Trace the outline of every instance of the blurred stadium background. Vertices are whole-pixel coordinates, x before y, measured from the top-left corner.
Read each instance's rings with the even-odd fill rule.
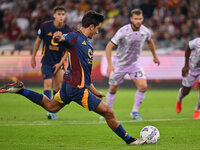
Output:
[[[85,12],[91,9],[103,13],[106,19],[103,24],[103,27],[98,35],[91,41],[95,49],[95,53],[92,76],[92,79],[96,86],[108,87],[107,78],[105,75],[106,63],[104,50],[106,45],[118,29],[129,22],[129,12],[134,8],[142,8],[145,17],[144,24],[151,29],[154,40],[156,44],[157,53],[159,56],[161,63],[159,67],[153,64],[151,54],[145,45],[142,52],[142,63],[147,74],[149,82],[149,86],[162,87],[179,87],[181,79],[181,69],[184,63],[184,51],[188,41],[196,37],[200,36],[200,0],[1,0],[0,3],[0,86],[9,80],[21,80],[32,85],[42,86],[42,79],[40,71],[40,58],[41,52],[38,52],[37,61],[37,67],[34,69],[31,68],[30,61],[33,45],[37,35],[37,31],[40,27],[41,23],[52,18],[52,11],[54,7],[62,5],[67,9],[67,18],[66,23],[76,30],[78,30],[81,25],[81,19]],[[133,84],[127,81],[122,85],[126,87]],[[196,83],[194,87],[198,87]]]
[[[175,105],[178,89],[181,85],[181,70],[184,64],[184,53],[187,42],[196,37],[200,36],[200,0],[0,0],[0,86],[11,80],[22,80],[28,88],[30,88],[42,94],[43,82],[40,70],[40,66],[41,48],[37,56],[37,65],[35,69],[31,68],[30,61],[33,45],[35,41],[37,32],[42,22],[52,19],[52,11],[54,7],[62,5],[67,9],[67,18],[66,23],[78,31],[81,19],[85,12],[91,9],[103,13],[106,18],[99,34],[91,41],[95,49],[93,66],[92,79],[95,85],[105,94],[108,87],[107,78],[105,74],[107,63],[105,57],[105,47],[118,28],[129,22],[129,12],[134,8],[142,8],[145,18],[144,23],[152,32],[153,38],[156,44],[156,51],[159,56],[161,63],[159,67],[153,63],[151,54],[145,45],[143,49],[141,60],[148,79],[149,87],[153,89],[147,93],[145,102],[141,107],[141,113],[144,120],[140,122],[129,119],[129,114],[133,103],[132,99],[136,89],[132,89],[133,83],[128,80],[121,85],[126,89],[120,89],[120,92],[116,96],[117,101],[114,106],[114,110],[117,118],[121,121],[127,132],[134,136],[139,137],[139,133],[142,128],[147,125],[152,125],[157,127],[161,134],[161,140],[155,145],[147,145],[134,147],[135,150],[199,150],[200,144],[200,131],[199,120],[192,119],[193,110],[199,91],[196,90],[186,97],[183,104],[184,108],[183,112],[179,116],[175,112]],[[127,146],[116,136],[112,132],[106,125],[105,121],[99,121],[99,115],[87,111],[74,103],[69,105],[58,113],[59,120],[46,120],[46,111],[31,103],[23,97],[10,94],[2,94],[0,97],[0,150],[62,150],[130,150],[131,148]],[[196,82],[194,88],[198,88],[198,82]]]

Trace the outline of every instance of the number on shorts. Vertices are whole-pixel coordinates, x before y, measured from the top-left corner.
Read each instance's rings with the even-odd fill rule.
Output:
[[[144,74],[140,71],[139,71],[135,73],[135,78],[142,77],[143,75]]]

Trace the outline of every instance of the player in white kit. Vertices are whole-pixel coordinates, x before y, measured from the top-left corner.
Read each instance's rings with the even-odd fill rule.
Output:
[[[182,74],[183,78],[182,82],[182,86],[179,90],[176,106],[176,112],[179,113],[181,112],[182,108],[182,102],[184,97],[189,94],[192,87],[197,77],[200,83],[200,38],[196,38],[192,40],[190,40],[185,53],[185,64],[183,68],[182,69]],[[200,95],[199,93],[197,104],[195,108],[194,114],[193,117],[195,119],[200,119]]]
[[[150,30],[143,25],[142,26],[143,18],[143,14],[142,10],[138,9],[134,9],[131,11],[131,15],[130,19],[131,23],[124,26],[119,29],[111,40],[106,47],[106,55],[108,64],[107,73],[109,77],[109,90],[107,94],[107,98],[106,101],[108,105],[112,108],[115,100],[115,95],[120,84],[123,83],[125,74],[128,74],[133,82],[136,84],[137,90],[135,96],[135,100],[131,114],[131,119],[142,120],[138,112],[139,108],[143,101],[145,97],[145,93],[147,88],[147,83],[145,73],[139,60],[140,52],[141,51],[145,41],[146,41],[152,53],[154,63],[159,65],[160,62],[155,52],[155,48],[153,40],[152,41]],[[112,53],[112,49],[117,46],[115,58],[114,64],[111,59]],[[100,119],[104,119],[101,116]]]

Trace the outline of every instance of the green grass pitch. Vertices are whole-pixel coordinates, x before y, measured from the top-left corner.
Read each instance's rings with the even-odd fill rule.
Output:
[[[89,112],[73,102],[69,105],[65,106],[57,115],[60,119],[56,120],[46,120],[46,111],[21,96],[13,94],[0,94],[0,150],[79,150],[159,150],[200,150],[200,120],[194,120],[192,119],[194,108],[197,102],[198,92],[193,90],[184,100],[182,113],[176,115],[175,106],[178,90],[154,90],[150,89],[147,91],[146,98],[140,109],[140,113],[144,120],[142,121],[138,121],[130,120],[129,115],[132,107],[135,90],[119,89],[116,97],[116,101],[113,108],[116,116],[128,133],[134,137],[139,137],[139,133],[142,128],[147,125],[153,125],[159,129],[161,137],[157,144],[137,146],[128,146],[117,136],[110,130],[105,122],[99,120],[99,116],[93,112]],[[42,88],[34,88],[37,92],[42,92]],[[102,89],[103,92],[106,93],[106,89]]]

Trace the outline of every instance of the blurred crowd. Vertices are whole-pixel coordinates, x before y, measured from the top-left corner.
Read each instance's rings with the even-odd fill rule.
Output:
[[[89,10],[95,10],[105,15],[105,19],[102,29],[92,42],[95,48],[99,50],[103,50],[108,42],[119,28],[124,25],[129,23],[130,11],[135,8],[142,8],[145,18],[144,23],[152,32],[153,38],[156,44],[157,48],[167,48],[172,47],[175,49],[185,49],[185,45],[187,41],[196,37],[200,36],[200,0],[0,0],[0,45],[6,44],[10,42],[15,43],[15,49],[31,49],[36,38],[38,30],[42,22],[52,19],[53,9],[57,6],[62,6],[66,8],[66,17],[67,15],[66,23],[71,26],[74,30],[78,30],[81,24],[82,15]]]

